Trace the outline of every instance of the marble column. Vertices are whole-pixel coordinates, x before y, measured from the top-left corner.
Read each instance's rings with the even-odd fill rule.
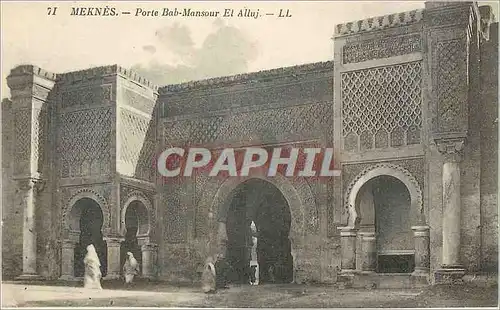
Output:
[[[121,275],[120,252],[120,246],[124,239],[115,237],[105,237],[104,239],[107,245],[107,274],[105,278],[107,280],[115,279],[119,279]]]
[[[19,187],[22,197],[21,205],[23,209],[23,249],[22,274],[17,278],[22,279],[29,279],[38,278],[39,276],[37,272],[37,243],[36,218],[36,212],[35,212],[37,193],[43,190],[44,182],[45,181],[37,179],[27,179],[23,180],[19,180]]]
[[[354,272],[356,269],[356,247],[357,229],[350,227],[340,227],[341,243],[341,272],[346,273]]]
[[[141,247],[142,259],[142,277],[149,279],[154,279],[156,276],[156,260],[157,244],[148,243],[147,244],[143,244]]]
[[[412,226],[413,234],[414,238],[415,256],[415,267],[413,275],[429,275],[430,265],[430,248],[429,250],[430,241],[429,226]]]
[[[361,270],[364,272],[375,272],[377,259],[376,244],[375,232],[361,232],[361,259],[362,257]]]
[[[436,273],[436,281],[441,282],[456,281],[461,279],[466,272],[460,262],[461,236],[461,208],[460,175],[460,163],[465,142],[464,139],[446,139],[438,142],[438,149],[444,156],[444,161],[442,173],[442,192],[443,202],[442,229],[443,237],[442,260],[441,268]]]
[[[75,279],[74,272],[74,252],[77,241],[71,240],[63,240],[62,244],[61,267],[61,275],[59,279],[68,281]]]

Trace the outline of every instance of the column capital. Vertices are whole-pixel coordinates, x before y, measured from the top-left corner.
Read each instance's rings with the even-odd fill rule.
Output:
[[[429,226],[423,225],[421,226],[412,226],[411,228],[413,231],[415,237],[426,237],[430,236],[430,231],[429,233],[430,228]]]
[[[450,137],[448,138],[438,138],[434,139],[438,150],[445,158],[447,162],[448,161],[457,162],[461,160],[463,155],[463,151],[465,147],[466,139],[465,137]]]
[[[375,232],[368,232],[364,231],[366,232],[359,232],[359,235],[361,235],[363,240],[375,240]]]
[[[124,241],[126,239],[122,237],[113,237],[109,236],[107,237],[103,237],[103,240],[106,241],[108,247],[113,246],[120,246],[120,243]]]
[[[69,248],[73,249],[78,242],[74,240],[69,239],[65,239],[61,241],[61,247],[64,248]]]
[[[28,178],[24,179],[19,179],[17,180],[18,188],[25,191],[33,189],[37,191],[37,192],[41,192],[43,191],[45,187],[46,181],[42,179],[32,178]]]
[[[141,245],[141,251],[155,251],[158,247],[158,245],[154,243],[149,243]]]
[[[357,236],[358,229],[354,227],[348,226],[346,227],[338,227],[338,230],[340,230],[340,235],[343,237],[353,236]]]

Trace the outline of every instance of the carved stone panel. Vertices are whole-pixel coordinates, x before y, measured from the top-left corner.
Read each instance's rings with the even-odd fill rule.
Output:
[[[123,91],[124,96],[126,101],[125,102],[126,104],[139,110],[146,113],[146,114],[151,115],[154,109],[155,104],[154,100],[143,96],[129,89],[125,88]]]
[[[187,211],[183,202],[183,196],[185,196],[186,184],[182,182],[182,179],[172,179],[164,188],[163,195],[164,199],[160,206],[163,210],[164,214],[164,223],[161,224],[165,226],[164,233],[164,239],[171,243],[181,243],[187,240]]]
[[[60,157],[61,169],[61,177],[72,177],[109,174],[111,170],[112,123],[112,113],[111,108],[101,108],[64,113],[59,116],[58,137],[58,153]]]
[[[331,102],[326,102],[315,104],[296,106],[290,108],[270,109],[251,112],[244,112],[236,114],[176,122],[168,122],[164,124],[164,135],[167,145],[182,141],[188,144],[202,144],[222,141],[226,143],[246,141],[254,139],[264,142],[276,142],[285,134],[291,135],[295,134],[305,139],[311,136],[311,133],[321,132],[331,125],[332,115],[332,106]]]
[[[342,55],[344,64],[355,63],[376,59],[385,58],[419,52],[422,50],[422,39],[420,34],[412,34],[410,35],[398,36],[394,37],[373,39],[349,44],[344,46]]]
[[[422,62],[411,62],[404,64],[346,72],[341,74],[342,110],[342,134],[344,138],[344,149],[354,151],[398,146],[421,143],[420,135],[422,126],[422,110],[421,106],[422,98]]]
[[[435,82],[437,94],[437,128],[438,132],[455,132],[467,130],[467,113],[468,87],[467,66],[466,43],[462,40],[449,40],[436,43],[435,56],[437,61],[436,76]]]
[[[183,115],[198,114],[202,111],[212,111],[231,110],[236,108],[260,106],[264,108],[269,105],[291,106],[299,104],[319,102],[329,100],[333,95],[332,83],[333,61],[309,64],[292,67],[269,70],[259,72],[192,82],[176,85],[164,86],[164,90],[175,91],[183,91],[179,93],[172,93],[160,96],[160,101],[162,105],[162,117],[168,117]],[[236,90],[224,88],[235,84],[241,87]],[[246,86],[241,89],[242,83]],[[185,91],[190,91],[188,96]]]
[[[60,107],[63,109],[74,107],[81,105],[99,105],[103,104],[108,103],[112,100],[112,85],[103,85],[101,86],[80,88],[67,90],[62,92],[61,97],[61,102]]]
[[[14,157],[16,161],[15,170],[15,174],[29,173],[29,166],[31,151],[31,109],[23,109],[21,110],[14,110],[14,136],[15,142],[14,153]]]
[[[119,154],[119,159],[127,165],[119,170],[123,174],[147,181],[152,181],[155,174],[154,170],[155,140],[155,129],[151,118],[146,117],[122,108],[119,115],[121,127],[117,128],[119,132],[120,145]]]
[[[211,210],[212,201],[224,179],[217,177],[209,177],[208,174],[198,171],[196,175],[195,190],[195,207],[196,205],[195,214],[195,237],[197,238],[208,237],[210,232],[210,219],[216,216],[215,215],[214,210]]]

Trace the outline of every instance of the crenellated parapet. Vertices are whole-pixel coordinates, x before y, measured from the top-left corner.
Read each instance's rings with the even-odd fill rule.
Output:
[[[336,25],[335,30],[335,36],[341,36],[355,34],[378,30],[402,26],[406,25],[415,24],[421,22],[423,18],[423,10],[413,10],[406,12],[398,13],[376,17],[369,18],[352,22]]]
[[[113,75],[120,75],[141,85],[156,91],[158,90],[158,86],[146,79],[142,77],[132,70],[124,68],[118,65],[112,65],[110,66],[104,66],[82,70],[59,74],[57,74],[57,81],[63,83],[71,83],[94,79],[96,78]]]
[[[11,77],[24,75],[28,74],[30,75],[34,75],[54,81],[55,80],[57,75],[54,73],[49,72],[43,69],[33,65],[21,65],[11,70],[10,75]]]

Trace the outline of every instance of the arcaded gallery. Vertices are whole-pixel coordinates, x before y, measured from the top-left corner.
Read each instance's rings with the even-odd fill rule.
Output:
[[[232,282],[245,282],[245,266],[258,263],[261,283],[341,283],[364,286],[368,281],[380,287],[411,287],[464,279],[483,274],[496,274],[498,267],[498,118],[498,27],[490,7],[470,2],[427,3],[424,9],[377,17],[336,25],[333,38],[334,52],[330,61],[158,87],[127,69],[114,65],[60,74],[50,73],[32,64],[14,67],[6,79],[12,96],[2,101],[3,242],[2,267],[3,278],[78,280],[82,275],[86,245],[95,244],[105,280],[119,278],[128,250],[139,260],[142,278],[164,281],[198,283],[206,258],[222,254],[233,268],[229,277]],[[227,147],[241,149],[248,147],[334,147],[340,176],[323,179],[254,173],[247,177],[209,177],[208,172],[197,171],[193,176],[166,180],[160,176],[154,163],[159,153],[170,147],[204,147],[216,153]]]

